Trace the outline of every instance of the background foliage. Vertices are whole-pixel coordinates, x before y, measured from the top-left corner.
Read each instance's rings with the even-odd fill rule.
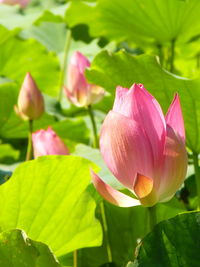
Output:
[[[200,0],[86,0],[67,1],[57,0],[32,0],[23,11],[19,6],[11,6],[0,4],[0,184],[0,230],[0,266],[9,267],[38,266],[36,267],[73,266],[72,252],[78,249],[78,267],[129,266],[149,267],[154,266],[198,266],[200,244],[199,237],[199,212],[189,212],[197,209],[197,196],[193,165],[193,156],[200,154],[200,80],[199,76],[200,60]],[[92,61],[91,68],[86,71],[87,81],[102,86],[106,91],[105,98],[94,107],[98,131],[106,114],[112,107],[117,84],[128,88],[134,83],[141,83],[157,98],[165,113],[176,91],[180,96],[186,130],[187,149],[189,157],[188,173],[184,184],[170,202],[158,204],[157,209],[159,223],[149,235],[147,210],[143,207],[119,208],[104,202],[108,230],[106,236],[102,224],[102,216],[100,206],[102,200],[91,185],[89,169],[93,168],[100,171],[100,175],[111,185],[123,189],[105,166],[98,149],[91,148],[91,124],[86,109],[72,106],[61,92],[66,78],[66,65],[73,52],[79,50]],[[45,114],[34,125],[34,130],[51,126],[64,141],[73,155],[69,156],[48,156],[24,163],[27,143],[28,124],[17,117],[13,108],[17,101],[17,96],[26,72],[31,72],[45,98]],[[108,241],[111,247],[112,263],[108,263],[107,246]]]

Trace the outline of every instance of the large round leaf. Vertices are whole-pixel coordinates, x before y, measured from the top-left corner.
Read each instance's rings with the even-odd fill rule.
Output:
[[[132,267],[167,267],[171,266],[176,267],[188,266],[193,267],[199,266],[200,258],[200,234],[199,236],[200,228],[200,212],[189,213],[181,214],[173,218],[166,221],[161,222],[154,228],[153,232],[149,233],[142,241],[138,248],[138,254],[134,263]]]
[[[0,41],[0,57],[1,59],[0,76],[8,77],[18,83],[18,89],[20,89],[22,83],[25,76],[26,72],[30,72],[36,81],[41,91],[54,96],[58,94],[59,86],[59,76],[60,78],[59,64],[58,60],[54,54],[49,52],[39,43],[33,39],[23,40],[17,36],[13,36],[12,32],[7,31],[6,35],[5,29],[1,25],[0,30],[0,40],[2,35],[4,41]]]
[[[5,267],[44,267],[61,267],[61,266],[56,259],[49,248],[45,244],[31,240],[27,236],[23,231],[16,229],[7,231],[0,233],[0,266]]]
[[[0,83],[0,107],[1,105],[0,112],[0,128],[1,128],[6,124],[10,117],[13,112],[14,108],[14,104],[16,104],[17,100],[17,88],[15,83],[10,82]]]
[[[123,208],[117,207],[105,201],[104,200],[105,219],[106,217],[108,233],[107,234],[111,250],[112,259],[112,263],[106,264],[108,262],[107,245],[105,238],[101,247],[84,248],[79,251],[78,256],[78,262],[81,263],[81,267],[109,267],[120,267],[125,266],[128,261],[134,260],[134,252],[136,247],[138,243],[149,231],[149,224],[148,219],[149,217],[148,210],[142,206],[133,207],[129,208]],[[175,197],[168,202],[164,203],[158,203],[156,209],[158,222],[171,218],[175,216],[179,213],[185,211],[183,203],[180,203]],[[69,255],[59,258],[60,262],[64,265],[70,265],[70,260]],[[102,215],[98,205],[96,214],[101,221]],[[96,197],[97,193],[96,194],[91,190],[90,192]],[[100,198],[95,198],[98,203]]]
[[[38,2],[36,3],[41,5],[36,7],[36,6],[32,7],[29,5],[22,11],[24,12],[20,12],[20,7],[16,5],[11,6],[5,4],[5,5],[1,3],[0,8],[0,24],[10,29],[19,28],[28,28],[35,23],[41,22],[42,21],[57,22],[61,22],[68,4],[60,5],[55,5],[55,1],[51,1],[45,0],[42,1],[36,1]],[[30,1],[33,2],[35,1]]]
[[[199,136],[200,128],[200,79],[196,80],[191,80],[176,76],[162,69],[155,57],[146,55],[137,56],[135,57],[122,51],[114,54],[103,51],[97,55],[92,64],[92,69],[87,72],[88,81],[100,85],[105,88],[111,93],[110,101],[111,105],[107,108],[111,109],[114,99],[116,86],[120,85],[129,88],[134,83],[143,83],[145,88],[149,90],[157,99],[160,103],[164,111],[166,112],[176,92],[178,92],[180,96],[186,129],[186,136],[187,144],[193,151],[200,152],[200,140]],[[101,108],[105,108],[101,102],[100,105]]]
[[[187,40],[193,36],[200,33],[200,23],[198,18],[200,10],[200,2],[197,0],[190,0],[186,1],[176,0],[117,0],[112,1],[104,0],[98,0],[96,5],[79,0],[80,1],[72,1],[70,6],[66,13],[66,19],[70,26],[72,26],[83,23],[89,26],[91,35],[97,37],[102,36],[107,38],[110,40],[135,42],[140,44],[144,42],[162,44],[177,39]]]
[[[94,201],[86,190],[87,187],[90,182],[90,168],[93,165],[87,160],[79,157],[71,156],[49,156],[39,158],[36,160],[21,164],[16,170],[10,180],[0,187],[0,203],[1,207],[0,214],[0,226],[2,230],[7,230],[17,228],[25,230],[29,237],[34,240],[43,242],[49,246],[53,251],[58,256],[82,247],[96,246],[100,245],[102,238],[100,224],[95,217],[94,213],[96,205]]]

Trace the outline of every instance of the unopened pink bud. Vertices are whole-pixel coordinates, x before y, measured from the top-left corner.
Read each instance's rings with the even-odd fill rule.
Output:
[[[67,147],[58,135],[53,131],[51,127],[47,127],[49,128],[46,130],[42,129],[32,134],[33,149],[34,153],[34,158],[36,158],[40,156],[51,155],[68,155],[69,153],[69,151]]]
[[[174,99],[165,117],[159,104],[153,96],[140,84],[134,84],[130,89],[117,87],[115,100],[113,108],[108,114],[105,119],[101,130],[100,141],[100,149],[105,162],[118,181],[122,183],[127,189],[134,193],[140,203],[145,206],[152,206],[159,202],[167,201],[172,198],[183,182],[186,174],[187,166],[187,153],[185,147],[185,135],[184,124],[178,95],[175,95]],[[96,174],[92,174],[95,187],[102,196],[114,204],[121,206],[130,206],[131,203],[136,206],[136,200],[132,201],[121,193],[120,194],[114,189],[104,183]]]
[[[88,105],[96,103],[101,100],[104,95],[105,91],[100,87],[96,85],[88,83],[85,76],[84,71],[85,73],[86,68],[90,67],[90,63],[86,57],[84,56],[79,52],[75,52],[71,58],[70,63],[68,68],[67,79],[67,85],[64,89],[67,97],[70,102],[79,107],[88,106]]]
[[[20,5],[23,9],[26,5],[27,7],[27,4],[31,1],[29,0],[0,0],[0,3],[10,5]]]
[[[17,108],[15,105],[15,110],[17,114],[18,115],[23,119],[35,120],[36,119],[40,118],[44,111],[44,102],[43,97],[35,82],[30,73],[27,73],[26,75],[19,94],[18,99],[18,104]]]

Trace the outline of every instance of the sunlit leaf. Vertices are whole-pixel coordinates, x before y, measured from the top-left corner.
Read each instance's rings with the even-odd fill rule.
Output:
[[[26,72],[30,72],[36,81],[41,91],[54,96],[58,94],[59,85],[59,78],[60,74],[59,69],[59,64],[58,60],[54,54],[48,52],[41,44],[36,41],[31,39],[27,40],[22,40],[17,36],[13,36],[8,32],[7,36],[9,37],[5,38],[5,30],[2,26],[0,29],[0,39],[1,37],[1,33],[4,37],[4,41],[0,43],[0,55],[1,61],[0,76],[8,77],[17,83],[20,88],[22,82],[25,76]],[[15,64],[12,63],[15,62]]]
[[[121,267],[126,265],[128,261],[134,260],[134,254],[135,248],[140,241],[149,231],[149,224],[148,213],[147,209],[141,206],[129,208],[123,208],[117,207],[105,202],[104,205],[105,209],[105,213],[108,229],[108,237],[111,250],[112,258],[112,263],[109,267]],[[96,267],[103,266],[107,267],[106,263],[108,262],[107,247],[105,242],[102,247],[96,248],[85,248],[78,252],[79,257],[79,261],[82,267]],[[159,203],[156,208],[157,212],[157,218],[158,222],[171,218],[182,212],[186,211],[185,210],[182,204],[174,197],[171,201],[164,203]],[[63,257],[59,260],[65,265],[70,261],[67,257]],[[102,219],[100,208],[98,206],[97,214],[98,218]]]
[[[135,57],[122,51],[120,52],[111,54],[104,51],[97,55],[93,62],[91,70],[86,73],[89,81],[100,85],[108,90],[111,94],[112,104],[114,100],[116,86],[120,85],[129,88],[134,83],[142,83],[146,89],[148,89],[157,99],[165,112],[166,112],[176,92],[178,92],[181,100],[181,104],[186,128],[186,138],[188,147],[192,150],[198,152],[200,151],[200,140],[199,136],[200,128],[200,79],[192,80],[183,78],[172,74],[162,69],[155,57],[147,55],[135,56]],[[109,106],[107,106],[108,110],[113,106]]]
[[[27,236],[23,231],[16,229],[0,233],[0,266],[7,267],[28,267],[26,266],[33,267],[61,267],[57,260],[50,250],[45,244],[31,240]]]
[[[0,144],[0,162],[6,164],[4,163],[10,164],[17,160],[19,157],[19,150],[14,149],[10,144]]]
[[[180,40],[184,41],[200,33],[200,25],[198,17],[200,10],[200,2],[197,0],[180,1],[182,0],[132,0],[117,0],[113,1],[101,0],[97,1],[96,5],[79,0],[80,1],[70,1],[70,7],[66,13],[66,19],[70,26],[73,26],[79,24],[86,24],[89,26],[91,35],[97,37],[103,36],[111,40],[132,42],[141,44],[144,42],[149,43],[162,44],[174,40]]]
[[[0,187],[0,201],[1,205],[0,218],[0,226],[2,230],[7,230],[16,228],[25,230],[29,237],[34,240],[43,242],[49,246],[57,256],[61,255],[79,248],[84,247],[97,246],[101,244],[101,230],[100,225],[94,215],[95,205],[94,201],[86,190],[91,178],[89,169],[92,167],[91,162],[81,158],[72,156],[50,156],[39,158],[36,160],[21,164],[16,170],[10,180]]]

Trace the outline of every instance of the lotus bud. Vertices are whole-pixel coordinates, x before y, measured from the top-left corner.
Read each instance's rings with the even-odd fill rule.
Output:
[[[108,201],[116,205],[126,207],[133,206],[141,204],[148,207],[155,205],[158,202],[164,202],[170,200],[183,183],[187,169],[187,153],[185,147],[185,134],[183,118],[178,94],[176,94],[165,118],[158,102],[141,84],[134,84],[129,90],[121,87],[117,87],[115,100],[113,108],[106,117],[102,126],[100,137],[100,149],[104,160],[110,170],[121,184],[130,191],[133,197],[128,196],[120,192],[103,182],[97,174],[92,173],[93,178],[93,182],[98,192]]]
[[[65,144],[57,134],[53,131],[51,127],[47,127],[49,128],[46,130],[42,129],[32,134],[32,140],[33,146],[34,158],[36,158],[40,156],[51,155],[68,155],[69,153],[69,151],[66,145]]]
[[[23,8],[31,1],[29,0],[0,0],[0,3],[10,5],[20,5],[21,7],[22,8]]]
[[[79,52],[75,52],[71,58],[70,63],[68,68],[67,79],[67,84],[64,88],[67,97],[70,102],[79,107],[86,107],[89,105],[96,103],[101,100],[104,95],[105,91],[100,87],[96,85],[88,83],[85,76],[85,72],[86,68],[90,67],[90,63],[86,57],[84,56]]]
[[[42,95],[35,82],[30,73],[27,73],[26,75],[19,94],[18,99],[18,104],[19,105],[15,106],[15,111],[22,119],[27,120],[32,120],[39,119],[43,113],[44,111],[44,100]]]

